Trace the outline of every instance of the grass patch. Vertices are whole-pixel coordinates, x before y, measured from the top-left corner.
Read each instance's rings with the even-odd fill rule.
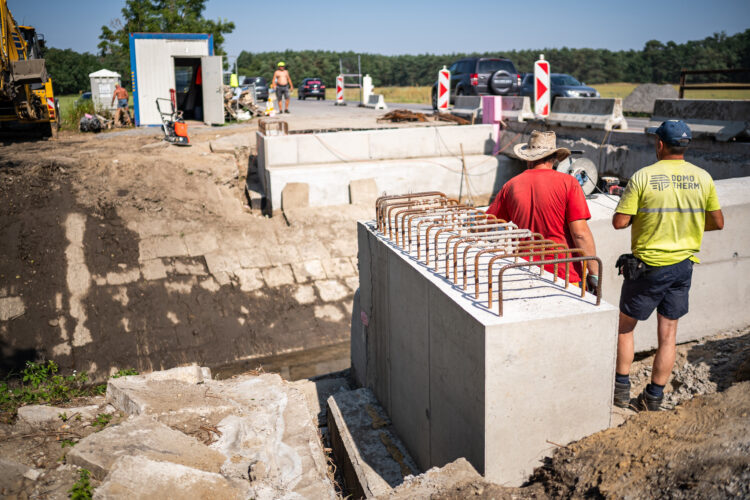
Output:
[[[74,398],[101,394],[106,388],[106,384],[91,386],[87,372],[75,373],[65,376],[58,374],[59,368],[52,360],[41,363],[27,362],[20,381],[0,381],[0,421],[10,423],[16,418],[18,407],[33,404],[59,404],[67,402]]]
[[[71,500],[90,500],[93,496],[93,488],[90,481],[90,472],[86,469],[81,469],[79,472],[79,478],[68,492],[70,496]]]
[[[59,101],[59,106],[61,118],[61,128],[68,130],[78,130],[80,119],[87,113],[92,115],[95,111],[92,99],[85,100],[81,100],[79,94],[56,96]],[[113,113],[107,110],[99,113],[101,116],[110,117]],[[129,95],[129,104],[132,117],[133,103],[133,98]]]
[[[378,87],[374,89],[374,93],[383,95],[386,103],[405,103],[430,104],[431,100],[431,86],[411,86],[407,87]],[[359,102],[360,98],[360,89],[344,89],[344,100],[351,102]],[[326,100],[335,100],[335,88],[326,88]]]

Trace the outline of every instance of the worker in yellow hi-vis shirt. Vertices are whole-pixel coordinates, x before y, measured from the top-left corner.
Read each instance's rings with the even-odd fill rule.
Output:
[[[629,181],[615,212],[612,223],[615,229],[623,229],[631,225],[631,254],[621,256],[617,264],[625,278],[621,291],[614,404],[626,408],[630,402],[630,387],[629,374],[634,355],[633,332],[638,321],[647,319],[656,308],[658,324],[658,348],[654,360],[651,382],[639,396],[637,402],[637,408],[652,411],[660,410],[663,399],[663,389],[670,377],[676,355],[676,336],[678,320],[688,312],[688,300],[693,264],[700,261],[694,256],[700,249],[704,231],[723,229],[724,222],[713,180],[706,171],[685,161],[684,154],[692,138],[690,128],[681,120],[669,120],[647,131],[656,135],[656,154],[659,161],[636,172]]]

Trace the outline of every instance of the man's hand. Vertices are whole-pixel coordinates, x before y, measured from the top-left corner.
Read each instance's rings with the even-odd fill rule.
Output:
[[[597,288],[598,287],[599,279],[598,275],[592,274],[588,274],[586,278],[586,284],[587,290],[593,293]]]

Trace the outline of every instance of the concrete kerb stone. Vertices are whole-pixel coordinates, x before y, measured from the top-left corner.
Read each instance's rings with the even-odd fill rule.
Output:
[[[291,267],[288,265],[282,265],[280,266],[270,267],[262,270],[263,278],[267,286],[273,288],[285,285],[289,285],[295,282]]]
[[[166,236],[164,237],[152,237],[139,240],[139,262],[145,261],[161,257],[170,257],[187,256],[189,252],[184,240],[178,236]]]
[[[167,426],[146,415],[142,415],[114,426],[108,427],[79,441],[67,455],[67,462],[89,470],[94,477],[101,480],[109,473],[117,459],[124,456],[135,456],[157,461],[174,463],[209,472],[218,473],[226,458],[219,452],[201,444],[197,440]]]
[[[145,280],[152,280],[165,279],[167,276],[166,267],[160,258],[148,260],[140,262],[141,274]]]
[[[212,252],[218,249],[218,244],[215,236],[208,233],[191,233],[184,236],[184,240],[188,253],[192,257],[198,257],[207,253]]]
[[[353,391],[337,392],[327,399],[327,419],[330,438],[334,456],[340,466],[345,485],[354,498],[374,498],[388,493],[395,487],[402,483],[405,476],[418,474],[419,470],[401,442],[392,430],[390,420],[370,389],[362,388]]]
[[[341,258],[327,259],[322,261],[322,265],[326,273],[329,278],[339,278],[348,277],[356,275],[355,267],[352,264],[350,258],[346,257]]]
[[[326,273],[322,264],[321,261],[316,259],[317,260],[312,260],[301,262],[292,263],[291,265],[295,278],[298,283],[306,283],[312,280],[326,279]]]
[[[337,302],[351,295],[352,292],[338,280],[320,280],[315,282],[315,286],[321,299],[325,302]]]
[[[355,179],[350,181],[349,186],[350,204],[373,204],[379,194],[376,181],[374,178],[368,178],[364,179]]]
[[[244,292],[251,292],[259,289],[264,286],[263,276],[260,269],[254,268],[252,269],[237,269],[234,273],[239,282],[240,290]]]
[[[282,190],[281,197],[281,206],[282,210],[304,208],[309,206],[309,184],[300,182],[291,182],[286,184]]]
[[[182,465],[139,457],[125,456],[116,461],[110,473],[99,487],[95,490],[93,498],[99,500],[122,498],[137,500],[169,499],[174,500],[192,500],[198,498],[210,498],[214,500],[232,500],[251,497],[250,486],[246,481],[229,481],[219,474],[205,471]]]

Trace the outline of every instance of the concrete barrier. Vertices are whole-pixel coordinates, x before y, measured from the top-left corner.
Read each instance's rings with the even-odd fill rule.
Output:
[[[416,261],[416,247],[410,254],[376,232],[372,223],[359,222],[358,227],[359,296],[360,320],[352,323],[352,369],[356,380],[374,391],[410,453],[423,471],[465,457],[487,480],[512,486],[521,484],[544,457],[553,451],[550,441],[563,445],[610,426],[618,310],[610,304],[593,305],[590,294],[585,298],[519,272],[506,279],[518,286],[506,286],[503,317],[485,309],[486,292],[474,303],[474,295],[445,279],[442,270],[435,272]]]
[[[482,96],[456,96],[453,109],[451,111],[452,114],[470,119],[473,123],[477,121],[482,110]]]
[[[704,136],[712,137],[721,142],[725,142],[737,137],[750,137],[750,100],[697,100],[675,99],[659,99],[655,101],[653,113],[648,127],[658,126],[664,121],[670,119],[677,119],[685,121],[691,129],[694,138]]]
[[[530,98],[526,96],[509,96],[507,97],[501,97],[502,114],[502,118],[504,122],[512,121],[523,122],[527,120],[536,118],[531,108]]]
[[[379,94],[370,94],[367,101],[365,107],[374,109],[378,109],[383,110],[388,109],[384,99],[383,95]]]
[[[522,169],[521,164],[503,156],[495,157],[491,155],[494,144],[491,125],[404,128],[312,134],[294,134],[286,136],[265,136],[257,132],[258,156],[258,172],[271,210],[281,208],[281,191],[288,182],[303,182],[309,185],[309,206],[348,204],[350,199],[349,186],[352,180],[374,178],[377,184],[377,192],[393,192],[437,190],[456,195],[460,191],[461,173],[461,145],[464,152],[467,168],[475,194],[489,194]]]
[[[622,113],[622,99],[618,98],[568,98],[558,97],[554,101],[550,115],[546,120],[548,124],[581,128],[594,128],[607,130],[618,129],[627,129],[627,123]]]
[[[717,194],[726,220],[725,230],[705,233],[701,250],[698,255],[702,263],[694,266],[692,286],[690,294],[690,312],[679,321],[677,338],[680,343],[750,325],[750,282],[747,278],[750,274],[750,238],[746,221],[750,219],[750,201],[747,197],[750,187],[750,177],[716,181]],[[597,254],[602,260],[604,269],[603,280],[604,300],[618,305],[623,277],[618,275],[614,266],[618,256],[624,253],[630,253],[630,229],[615,231],[610,222],[617,201],[601,195],[588,200],[592,217],[589,224],[595,239]],[[639,323],[635,331],[635,351],[645,351],[657,347],[656,326],[656,313],[649,320]]]

